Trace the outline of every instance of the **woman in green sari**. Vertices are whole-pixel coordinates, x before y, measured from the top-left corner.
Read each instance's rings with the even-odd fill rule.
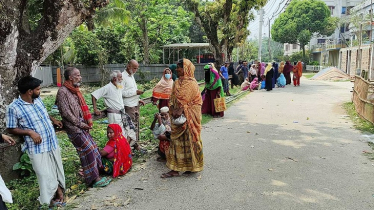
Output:
[[[213,116],[214,117],[222,117],[224,116],[224,112],[216,112],[215,109],[214,103],[214,99],[224,96],[224,92],[222,83],[221,78],[218,72],[214,67],[212,64],[207,64],[209,65],[204,66],[205,76],[205,88],[202,95],[203,101],[202,110],[202,114],[208,114]]]

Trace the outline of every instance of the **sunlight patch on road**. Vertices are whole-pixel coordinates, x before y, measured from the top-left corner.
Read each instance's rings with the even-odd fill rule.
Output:
[[[290,140],[273,140],[274,143],[285,146],[288,146],[298,149],[302,147],[303,147],[307,146],[305,144]]]
[[[271,185],[283,187],[283,186],[287,186],[288,184],[278,180],[272,180],[271,183]]]

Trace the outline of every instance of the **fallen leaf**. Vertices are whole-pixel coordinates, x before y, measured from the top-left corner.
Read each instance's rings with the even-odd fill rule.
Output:
[[[69,188],[72,190],[73,190],[79,187],[77,186],[79,185],[74,185]]]
[[[129,198],[124,202],[124,206],[128,205],[130,203],[131,199]]]
[[[252,133],[249,131],[247,131],[247,133]]]
[[[98,208],[94,205],[92,205],[91,208],[91,210],[97,210]]]
[[[307,120],[309,120],[309,117],[307,117]]]
[[[268,171],[272,171],[274,170],[270,168],[269,170],[268,168]]]

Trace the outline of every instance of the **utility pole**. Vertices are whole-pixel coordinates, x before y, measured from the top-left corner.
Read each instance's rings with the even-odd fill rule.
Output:
[[[371,48],[370,55],[370,60],[369,64],[370,62],[369,69],[369,75],[368,80],[370,81],[372,77],[371,78],[372,74],[373,58],[373,0],[371,0],[371,3],[370,8],[371,6],[370,15],[370,29],[371,27],[370,36],[370,44]]]
[[[268,45],[269,57],[270,61],[272,61],[271,46],[271,38],[270,31],[271,27],[270,22],[271,22],[271,18],[270,17],[268,21],[269,27],[269,32],[268,41]]]
[[[261,58],[262,42],[262,28],[264,20],[263,21],[263,16],[264,10],[261,8],[259,12],[260,12],[259,29],[259,42],[258,57],[258,61],[261,62]]]

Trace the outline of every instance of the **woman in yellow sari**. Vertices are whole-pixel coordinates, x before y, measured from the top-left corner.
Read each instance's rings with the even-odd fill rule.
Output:
[[[188,58],[178,61],[177,68],[178,80],[175,81],[172,91],[169,104],[170,105],[170,109],[169,113],[172,118],[171,131],[171,140],[168,154],[166,154],[167,158],[167,167],[172,171],[162,174],[161,178],[167,178],[179,176],[179,172],[191,173],[192,172],[198,172],[203,170],[203,153],[201,135],[201,119],[202,117],[201,112],[202,100],[198,84],[194,76],[195,67]],[[179,119],[185,117],[185,122]]]

